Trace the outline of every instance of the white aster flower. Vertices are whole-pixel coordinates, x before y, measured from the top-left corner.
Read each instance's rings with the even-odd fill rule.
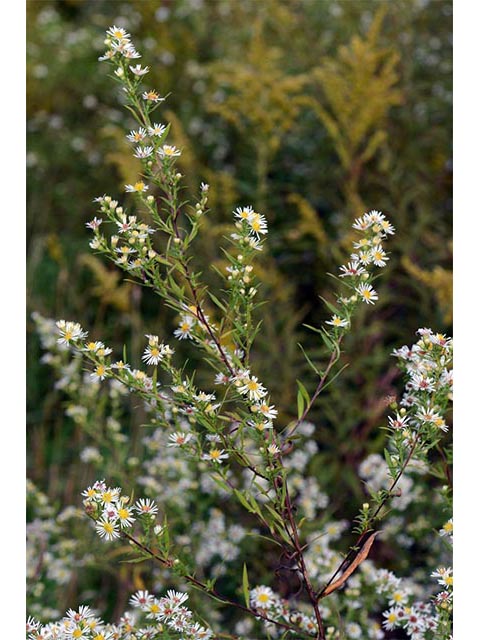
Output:
[[[377,299],[378,301],[378,296],[376,291],[372,287],[370,284],[361,283],[355,290],[360,296],[362,300],[368,304],[374,304]]]
[[[100,537],[106,539],[104,540],[110,541],[120,537],[118,525],[106,518],[102,518],[97,521],[95,528]]]
[[[159,156],[164,158],[177,157],[181,155],[181,151],[174,146],[170,145],[163,145],[157,152]]]
[[[133,185],[129,184],[125,185],[125,192],[141,193],[147,191],[149,188],[148,184],[147,186],[143,181],[138,181]]]
[[[332,325],[333,327],[340,328],[348,327],[350,323],[347,319],[341,318],[338,316],[334,314],[331,319],[332,320],[326,321],[326,324]]]
[[[142,76],[146,75],[149,71],[149,67],[147,66],[143,68],[142,68],[140,64],[138,64],[134,67],[130,65],[129,67],[132,73],[137,76]]]
[[[167,444],[168,447],[180,447],[188,443],[192,438],[192,434],[188,433],[178,432],[169,435],[169,442]]]
[[[205,460],[210,461],[221,464],[223,459],[228,459],[229,455],[222,449],[213,448],[207,453],[202,455],[202,459]]]

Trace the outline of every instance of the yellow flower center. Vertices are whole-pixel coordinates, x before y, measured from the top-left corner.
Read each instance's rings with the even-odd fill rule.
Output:
[[[105,522],[103,526],[104,530],[109,534],[110,534],[114,531],[114,527],[112,523],[108,522]]]
[[[247,384],[247,388],[251,391],[254,391],[258,389],[259,388],[259,384],[255,381],[253,380],[249,380]]]
[[[221,454],[220,450],[216,449],[214,449],[210,451],[210,457],[215,460],[219,458]]]
[[[269,595],[265,593],[262,593],[258,595],[258,600],[263,603],[267,603],[270,599]]]
[[[138,181],[140,182],[136,182],[134,186],[135,191],[140,192],[144,190],[145,185],[144,185],[143,181]]]

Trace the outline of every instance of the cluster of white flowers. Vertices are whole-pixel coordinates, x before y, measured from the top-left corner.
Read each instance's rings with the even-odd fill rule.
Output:
[[[103,56],[99,57],[99,61],[112,60],[117,54],[126,59],[136,59],[141,57],[130,40],[131,36],[127,33],[125,29],[115,26],[115,25],[108,29],[106,33],[107,37],[105,43],[108,47],[108,49]],[[138,74],[140,67],[138,64],[132,71]],[[144,69],[142,73],[146,73]]]
[[[373,210],[356,219],[352,226],[355,230],[359,231],[364,235],[359,240],[353,243],[354,252],[350,256],[350,260],[347,264],[340,267],[340,278],[347,278],[346,283],[352,291],[351,297],[341,297],[336,301],[342,306],[326,323],[336,329],[344,329],[350,327],[350,317],[358,300],[373,305],[378,299],[378,294],[372,286],[373,275],[368,270],[371,265],[381,268],[385,267],[389,258],[382,246],[382,241],[395,232],[394,228],[381,212]]]
[[[252,607],[272,620],[293,623],[301,630],[305,631],[308,634],[314,636],[318,633],[318,627],[315,618],[295,609],[290,608],[289,603],[277,594],[268,586],[261,585],[250,590],[250,603]],[[270,633],[275,633],[275,628],[272,622],[264,622],[265,629]]]
[[[84,506],[86,513],[95,520],[95,528],[100,537],[109,541],[120,537],[121,530],[132,528],[137,516],[147,516],[154,520],[158,510],[157,505],[151,500],[147,498],[141,498],[132,506],[127,506],[131,499],[127,496],[123,496],[121,488],[112,488],[107,486],[104,480],[99,480],[82,492]]]
[[[319,584],[326,583],[331,577],[342,561],[342,555],[331,546],[332,542],[337,541],[348,528],[348,522],[345,520],[336,521],[332,520],[324,523],[321,528],[307,538],[308,547],[304,557],[306,563],[312,580]]]
[[[151,267],[155,262],[157,254],[152,244],[151,237],[155,230],[144,222],[139,221],[135,215],[127,215],[123,207],[109,195],[102,195],[93,200],[99,204],[99,212],[107,217],[117,228],[117,233],[111,236],[109,241],[100,233],[99,228],[103,222],[103,218],[95,218],[85,225],[94,231],[94,237],[89,243],[91,248],[107,253],[115,263],[135,275],[141,274],[143,269]],[[140,180],[134,185],[127,185],[125,190],[140,193],[144,192],[149,188]],[[147,203],[152,200],[154,196],[149,196],[145,199]]]
[[[136,637],[145,640],[154,640],[163,626],[180,635],[186,640],[210,640],[213,636],[211,630],[194,621],[192,611],[184,605],[189,596],[184,593],[168,590],[166,596],[158,598],[146,591],[139,591],[130,598],[130,604],[141,612],[139,623],[136,615],[129,612],[124,613],[118,624],[105,624],[89,606],[81,605],[77,611],[69,609],[64,617],[59,621],[42,624],[30,616],[26,624],[27,640],[131,640]]]
[[[371,454],[361,462],[358,470],[360,477],[366,481],[368,491],[371,493],[377,492],[383,489],[388,489],[391,484],[391,475],[390,477],[388,466],[383,457],[378,454]],[[406,509],[411,503],[417,499],[420,490],[411,475],[412,471],[422,475],[427,471],[425,467],[410,465],[407,470],[399,479],[397,483],[397,495],[393,498],[391,504],[393,508],[402,511]]]
[[[213,637],[212,631],[193,620],[193,613],[183,604],[188,598],[188,594],[169,590],[166,596],[159,598],[155,597],[147,591],[138,591],[130,600],[130,604],[145,613],[147,618],[162,624],[172,631],[180,633],[182,638],[186,640],[208,640]]]
[[[213,576],[218,577],[227,573],[227,565],[237,559],[241,552],[241,543],[247,534],[246,529],[238,524],[228,524],[223,512],[216,507],[209,510],[207,521],[195,522],[192,528],[192,533],[197,537],[195,559],[196,566],[203,567],[210,567],[210,571]]]
[[[453,344],[452,339],[442,334],[435,333],[429,328],[418,329],[419,339],[412,347],[404,346],[392,352],[399,360],[400,365],[407,375],[408,379],[403,396],[400,403],[403,408],[397,416],[389,420],[391,428],[420,430],[424,427],[430,427],[436,430],[449,431],[441,412],[441,405],[452,399],[453,385],[453,371],[451,367],[453,356]],[[404,414],[408,411],[411,417],[407,419]]]

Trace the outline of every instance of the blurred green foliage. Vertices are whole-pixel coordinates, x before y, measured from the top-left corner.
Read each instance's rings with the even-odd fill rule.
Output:
[[[301,327],[303,322],[318,326],[328,314],[319,296],[329,297],[329,275],[348,259],[351,221],[371,207],[384,211],[397,229],[386,274],[379,285],[380,303],[366,311],[344,344],[346,370],[312,412],[320,452],[317,477],[336,505],[352,504],[352,516],[363,492],[355,469],[366,454],[383,449],[382,425],[389,396],[395,395],[396,371],[389,354],[393,348],[413,341],[414,330],[425,325],[448,333],[451,329],[451,99],[452,95],[451,2],[442,0],[353,0],[141,0],[27,0],[28,173],[27,218],[28,248],[28,313],[36,310],[48,317],[73,319],[120,352],[125,343],[139,364],[145,332],[170,337],[175,319],[138,285],[122,282],[119,271],[91,256],[85,222],[94,216],[93,198],[106,192],[117,198],[125,183],[135,181],[138,167],[123,136],[134,126],[97,57],[104,52],[103,33],[112,23],[127,28],[151,70],[147,81],[167,97],[162,121],[172,121],[171,142],[184,149],[179,164],[193,192],[202,180],[210,184],[212,211],[198,241],[197,259],[208,282],[216,284],[215,273],[207,266],[223,264],[217,242],[230,226],[233,207],[249,203],[268,218],[270,254],[262,262],[264,324],[256,346],[255,370],[267,384],[284,423],[295,416],[296,378],[312,385],[297,342],[315,354],[317,337]],[[47,367],[39,362],[40,346],[32,328],[28,358],[29,475],[54,500],[78,502],[79,464],[69,450],[72,427],[62,413],[62,398]],[[182,343],[178,348],[195,366],[198,356]],[[123,426],[126,433],[139,422],[133,410]]]

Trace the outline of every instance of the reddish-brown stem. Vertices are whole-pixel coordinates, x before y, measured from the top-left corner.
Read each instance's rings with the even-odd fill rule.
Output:
[[[361,551],[361,547],[364,540],[373,530],[369,526],[359,537],[350,550],[343,561],[336,570],[329,580],[316,595],[317,599],[320,599],[326,590],[344,568],[350,565]],[[369,519],[368,524],[372,525],[380,512],[392,495],[393,491],[409,463],[412,457],[419,440],[419,432],[417,432],[413,443],[407,457],[397,475],[390,486],[385,496],[372,515]]]
[[[293,427],[289,432],[289,436],[293,435],[296,430],[301,422],[305,419],[307,415],[310,411],[313,405],[320,394],[324,386],[328,376],[332,368],[337,361],[339,352],[338,350],[334,350],[331,355],[325,371],[321,377],[318,383],[315,391],[312,397],[299,418],[298,418]],[[338,347],[340,346],[342,339],[341,335],[338,340]]]
[[[234,607],[266,622],[270,622],[277,626],[290,631],[299,632],[297,628],[291,625],[275,620],[252,608],[243,605],[228,598],[211,587],[192,576],[188,575],[181,576],[189,583],[216,599],[227,605]],[[165,558],[158,555],[125,531],[121,534],[134,545],[167,568],[172,569],[174,565],[174,561],[169,558]]]
[[[286,487],[285,502],[287,517],[291,527],[291,532],[287,530],[290,538],[295,549],[295,556],[297,556],[297,564],[303,579],[304,585],[313,608],[318,628],[318,633],[315,640],[324,640],[325,636],[322,619],[318,604],[317,598],[309,577],[303,554],[303,549],[299,537],[297,524],[294,517],[288,487]]]

